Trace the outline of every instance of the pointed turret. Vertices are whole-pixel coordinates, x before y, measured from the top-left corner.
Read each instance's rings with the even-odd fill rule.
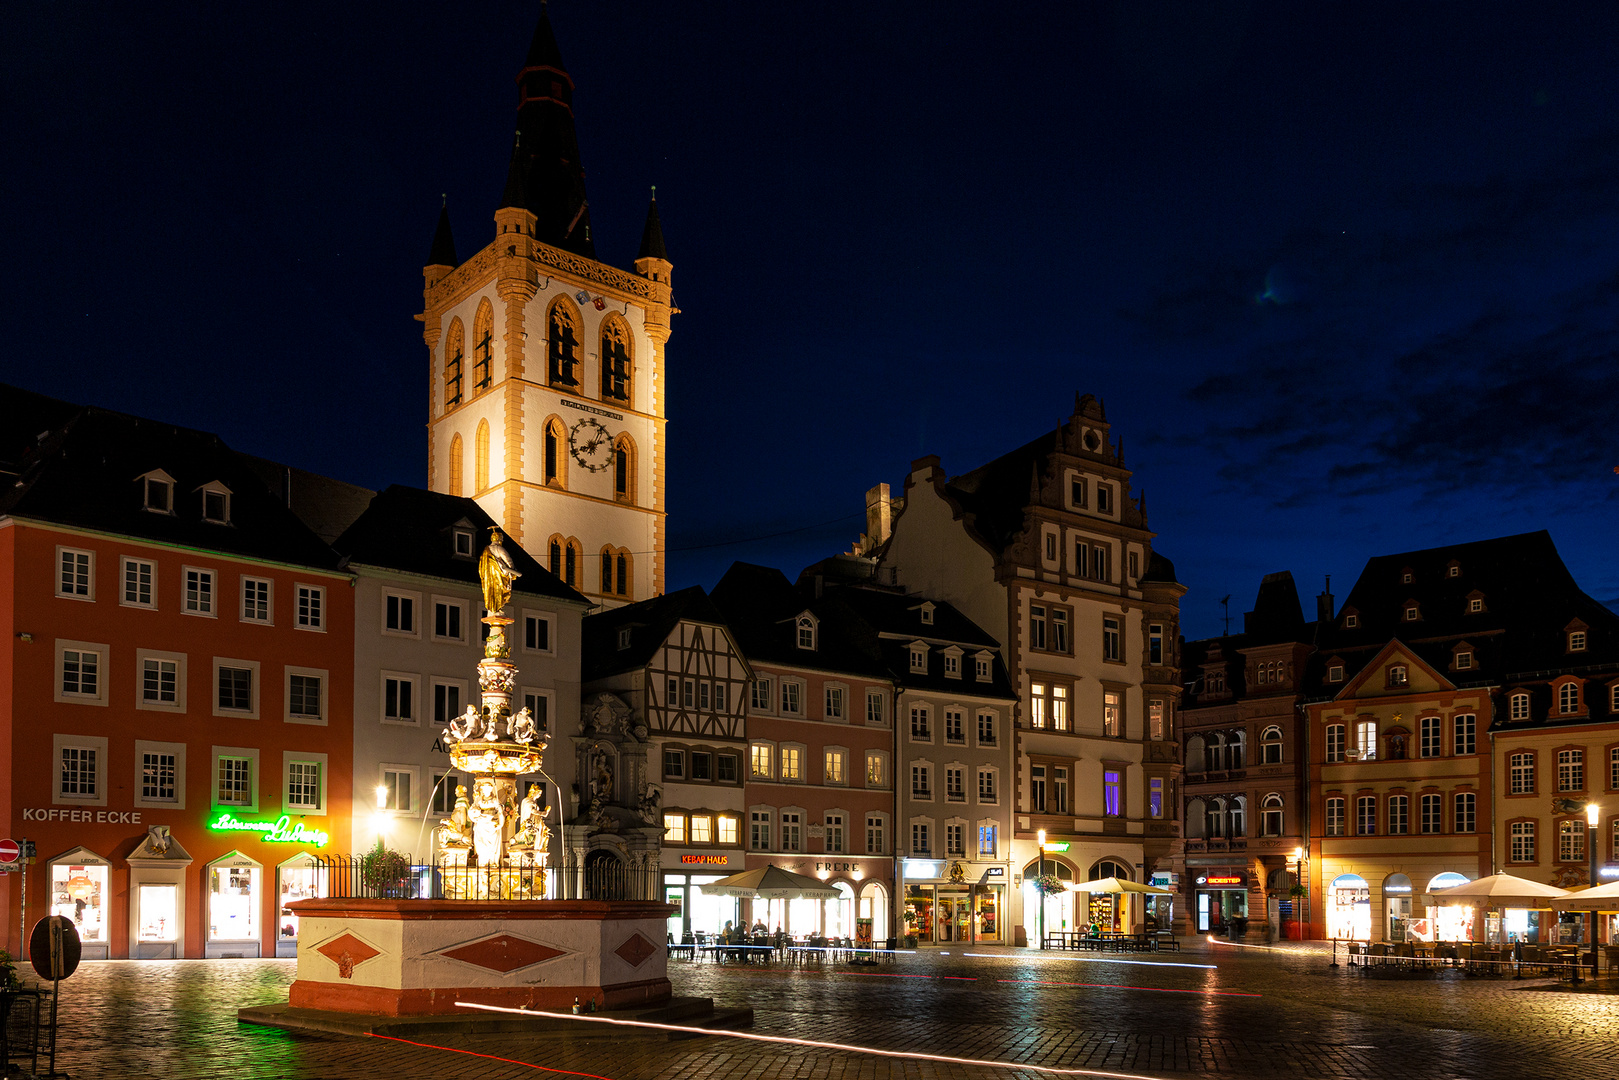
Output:
[[[442,206],[426,266],[442,266],[453,270],[459,263],[456,252],[446,201]]]
[[[523,208],[535,214],[535,239],[595,259],[582,166],[575,129],[572,102],[574,84],[564,65],[543,5],[524,65],[517,78],[519,92],[517,134],[501,208]]]
[[[670,283],[672,266],[668,258],[661,227],[656,198],[656,189],[654,185],[639,250],[634,264],[637,272],[643,276],[666,284]]]

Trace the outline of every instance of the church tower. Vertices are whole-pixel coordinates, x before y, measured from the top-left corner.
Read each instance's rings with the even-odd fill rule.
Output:
[[[428,487],[434,491],[474,497],[514,540],[579,591],[612,607],[662,594],[665,580],[665,393],[663,365],[672,314],[671,271],[653,195],[633,273],[601,262],[596,255],[572,111],[573,87],[543,8],[519,76],[516,134],[491,242],[463,263],[458,260],[446,210],[442,210],[424,274],[424,338],[430,354]]]

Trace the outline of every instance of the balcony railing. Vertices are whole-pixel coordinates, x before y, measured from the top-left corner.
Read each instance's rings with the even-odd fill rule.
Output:
[[[345,899],[460,899],[486,895],[509,899],[541,899],[650,900],[660,896],[660,872],[658,867],[633,867],[617,862],[600,861],[580,867],[540,867],[532,864],[503,867],[493,871],[474,865],[430,865],[413,863],[408,856],[379,858],[369,855],[315,855],[318,896]]]

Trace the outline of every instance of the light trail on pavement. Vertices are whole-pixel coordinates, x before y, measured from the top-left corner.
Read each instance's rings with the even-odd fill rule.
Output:
[[[1148,987],[1125,984],[1105,984],[1081,982],[999,979],[998,983],[1020,985],[1057,986],[1102,988],[1136,990],[1153,992],[1231,996],[1262,997],[1260,993],[1223,990]]]
[[[367,1032],[367,1037],[387,1040],[421,1048],[436,1049],[478,1058],[525,1067],[539,1071],[586,1078],[586,1080],[615,1080],[611,1078],[585,1072],[543,1066],[520,1060],[451,1047],[405,1039],[400,1037]]]
[[[1197,964],[1180,962],[1131,960],[1090,956],[1022,956],[1012,957],[1001,954],[962,953],[968,957],[998,959],[1014,959],[1021,962],[1027,960],[1088,962],[1122,964],[1153,967],[1178,967],[1217,970],[1218,965],[1210,964]]]

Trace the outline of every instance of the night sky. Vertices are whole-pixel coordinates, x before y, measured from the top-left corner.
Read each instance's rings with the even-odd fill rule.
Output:
[[[655,183],[680,307],[668,353],[671,587],[713,583],[734,558],[798,569],[854,540],[869,485],[901,482],[912,458],[936,452],[952,476],[1026,442],[1070,414],[1076,390],[1102,397],[1166,553],[1186,585],[1184,633],[1218,634],[1224,594],[1239,628],[1265,571],[1292,569],[1309,613],[1327,572],[1341,603],[1368,556],[1547,527],[1586,592],[1618,605],[1619,450],[1613,420],[1619,377],[1619,6],[1523,4],[615,3],[555,0],[550,13],[570,73],[599,256],[629,266]],[[232,446],[368,486],[425,484],[426,354],[413,314],[442,193],[463,259],[489,242],[515,120],[515,83],[538,3],[395,3],[11,6],[0,50],[10,325],[2,378],[42,392],[219,432]]]

